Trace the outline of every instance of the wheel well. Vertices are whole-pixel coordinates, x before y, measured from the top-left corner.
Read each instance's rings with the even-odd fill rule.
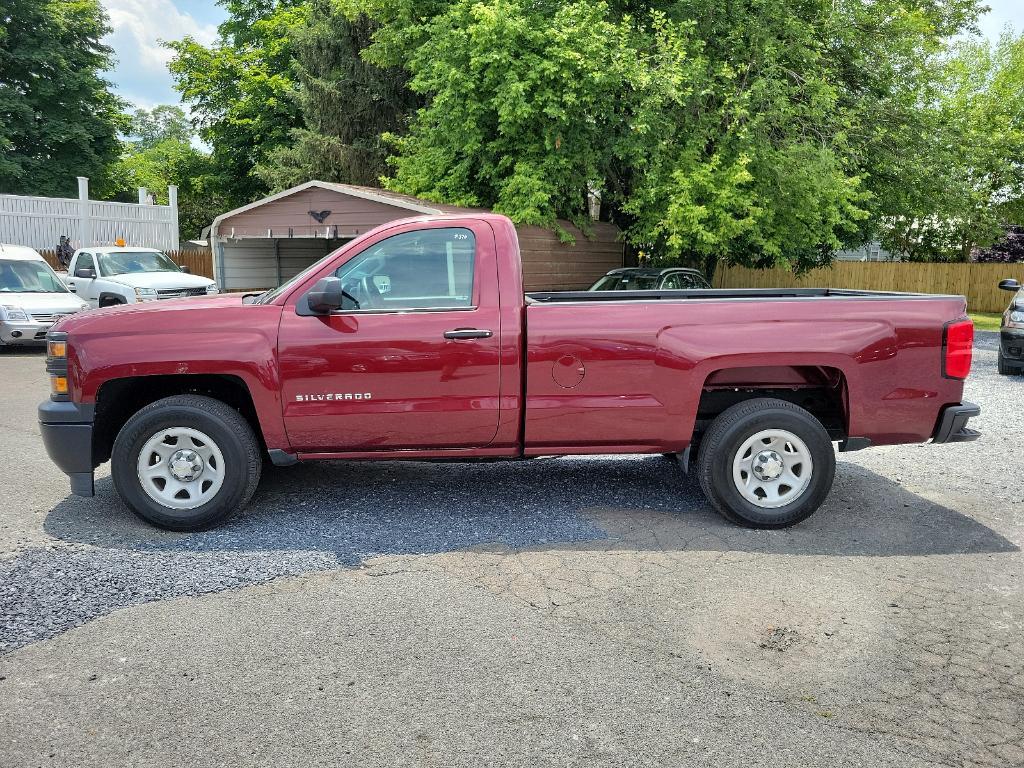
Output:
[[[98,305],[101,307],[122,304],[126,303],[123,297],[117,294],[111,293],[101,293],[98,298]]]
[[[753,398],[768,397],[784,400],[804,408],[818,419],[834,441],[842,440],[848,437],[848,397],[847,380],[840,369],[822,366],[768,366],[722,369],[711,373],[704,382],[694,429],[694,443],[698,442],[701,435],[718,415],[734,405]]]
[[[97,465],[109,459],[116,436],[131,416],[150,403],[173,395],[190,394],[204,395],[223,402],[235,409],[248,421],[259,441],[262,451],[266,449],[252,397],[245,383],[237,376],[185,374],[131,377],[112,380],[104,383],[97,394],[93,439],[93,462]]]

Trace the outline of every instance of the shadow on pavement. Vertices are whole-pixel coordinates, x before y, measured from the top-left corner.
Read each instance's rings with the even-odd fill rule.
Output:
[[[109,477],[98,481],[96,499],[67,498],[47,515],[45,531],[71,546],[24,548],[0,566],[0,654],[55,636],[121,608],[161,600],[210,594],[286,577],[356,565],[370,556],[444,552],[478,546],[589,551],[738,551],[781,555],[862,556],[993,553],[1018,551],[1011,542],[966,515],[928,501],[859,466],[843,462],[836,486],[826,506],[800,526],[782,531],[751,531],[727,524],[709,508],[693,481],[683,476],[675,464],[660,457],[598,457],[487,464],[347,463],[302,466],[270,473],[249,510],[220,528],[195,534],[173,534],[150,527],[132,516],[116,497]]]
[[[511,548],[586,548],[586,541],[599,541],[603,550],[611,539],[629,547],[629,530],[657,525],[659,548],[701,551],[742,551],[792,555],[845,556],[900,556],[1013,552],[1019,550],[1012,542],[968,516],[915,495],[890,480],[854,464],[841,461],[832,494],[824,507],[803,524],[783,531],[753,531],[727,524],[710,508],[693,479],[685,477],[672,462],[658,456],[547,459],[510,463],[462,463],[356,462],[306,465],[269,472],[249,509],[220,528],[193,534],[175,534],[152,528],[134,517],[119,501],[108,478],[97,482],[97,499],[67,498],[48,515],[44,530],[61,540],[115,550],[178,552],[314,552],[332,556],[341,565],[353,565],[372,555],[446,552],[485,544],[503,544]]]

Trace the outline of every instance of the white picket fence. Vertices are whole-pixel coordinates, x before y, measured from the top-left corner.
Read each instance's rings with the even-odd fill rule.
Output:
[[[179,249],[179,237],[176,187],[169,187],[169,206],[95,201],[88,199],[88,179],[79,177],[79,199],[23,196],[0,194],[0,242],[28,246],[39,250],[56,248],[61,235],[69,236],[75,248],[97,245],[113,244],[120,239],[131,245],[174,251]],[[140,190],[140,201],[145,199],[145,190]]]

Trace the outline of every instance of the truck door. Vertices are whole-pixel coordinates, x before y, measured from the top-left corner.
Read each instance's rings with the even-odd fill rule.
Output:
[[[407,224],[384,232],[332,272],[342,280],[346,295],[344,308],[329,315],[303,314],[303,293],[292,297],[283,312],[279,335],[279,351],[284,419],[292,449],[298,452],[329,452],[483,447],[495,438],[499,417],[500,342],[497,261],[493,232],[484,221]]]
[[[79,297],[88,302],[94,307],[98,306],[97,269],[94,257],[91,253],[80,251],[69,266],[68,283],[72,291],[76,293]],[[81,277],[76,276],[76,273],[80,273],[84,270],[91,270],[94,276],[93,278]]]

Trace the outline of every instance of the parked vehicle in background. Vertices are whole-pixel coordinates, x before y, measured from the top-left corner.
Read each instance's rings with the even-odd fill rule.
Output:
[[[50,327],[59,320],[87,309],[88,305],[69,291],[63,282],[37,251],[24,246],[0,244],[0,345],[42,344]]]
[[[1024,374],[1024,289],[1015,279],[1005,279],[998,284],[1001,289],[1015,293],[1002,317],[1000,333],[1000,347],[998,355],[998,372],[1003,375],[1017,375]]]
[[[72,258],[66,279],[70,289],[93,307],[102,307],[156,300],[204,296],[218,293],[217,283],[207,278],[190,274],[159,250],[122,246],[94,247],[77,250]]]
[[[673,267],[674,268],[636,268],[630,267],[611,270],[591,286],[588,290],[593,291],[661,290],[684,289],[707,289],[711,287],[700,271],[694,269]]]
[[[973,328],[962,296],[814,289],[524,293],[516,230],[510,219],[493,214],[418,217],[389,223],[351,241],[277,289],[252,294],[114,308],[67,320],[49,333],[51,397],[39,410],[43,442],[77,494],[92,496],[94,467],[110,459],[115,487],[130,508],[153,524],[178,531],[212,526],[246,505],[258,486],[264,457],[281,466],[307,460],[360,459],[513,459],[566,454],[671,453],[694,472],[711,503],[730,521],[763,529],[790,526],[811,515],[827,497],[835,472],[834,442],[842,452],[878,445],[972,441],[980,435],[965,425],[980,409],[961,400],[972,357]]]

